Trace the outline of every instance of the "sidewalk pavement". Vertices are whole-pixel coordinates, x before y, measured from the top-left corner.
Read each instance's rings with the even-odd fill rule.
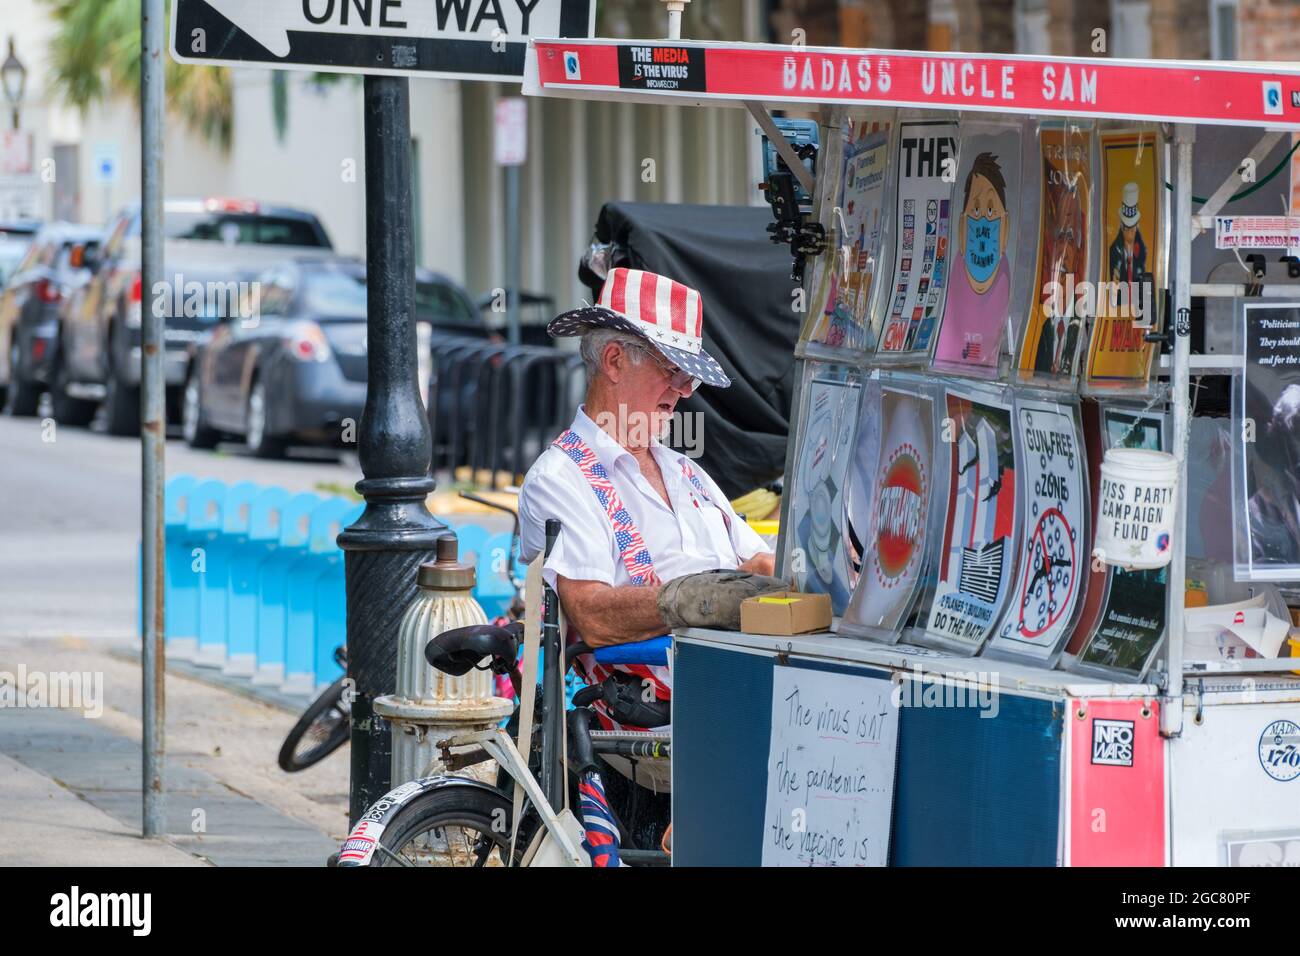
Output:
[[[67,639],[0,640],[0,673],[35,675],[78,672],[91,675],[81,707],[34,706],[23,694],[4,694],[0,708],[0,865],[322,865],[347,832],[347,748],[313,768],[294,775],[283,774],[275,762],[280,743],[297,718],[295,713],[172,672],[166,677],[166,838],[154,841],[141,840],[140,672],[138,664],[123,658],[121,643]]]

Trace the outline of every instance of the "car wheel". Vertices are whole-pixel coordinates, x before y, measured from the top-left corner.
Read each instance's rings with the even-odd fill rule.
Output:
[[[52,374],[51,397],[52,410],[55,421],[61,425],[76,427],[85,427],[92,421],[96,408],[96,402],[75,398],[68,395],[66,390],[67,386],[66,375],[62,361],[58,361]]]
[[[256,457],[265,458],[275,458],[284,456],[285,442],[280,438],[267,435],[267,397],[265,387],[260,379],[254,381],[248,398],[246,422],[246,442],[250,452]]]
[[[120,381],[115,370],[110,369],[106,386],[107,392],[105,400],[106,416],[106,426],[109,434],[120,436],[134,436],[139,434],[140,424],[139,389],[128,385]]]
[[[182,413],[182,426],[184,439],[189,447],[197,449],[211,449],[217,445],[219,438],[218,433],[203,422],[199,375],[197,371],[192,371],[186,381],[183,398]]]
[[[20,353],[19,344],[15,340],[10,349],[10,381],[4,403],[5,411],[12,417],[31,417],[37,414],[41,390],[38,386],[22,381],[19,371],[20,365]]]

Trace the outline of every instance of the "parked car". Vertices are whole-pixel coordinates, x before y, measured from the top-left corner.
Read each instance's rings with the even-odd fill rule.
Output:
[[[165,369],[169,408],[179,410],[192,343],[217,321],[249,300],[250,283],[266,266],[272,246],[276,258],[288,254],[332,255],[330,240],[314,214],[287,207],[269,206],[246,200],[209,198],[201,200],[167,200],[164,209],[164,265],[159,285],[148,291],[149,307],[161,311],[165,321]],[[110,223],[101,253],[90,262],[95,275],[64,320],[51,389],[56,420],[69,424],[87,424],[102,399],[109,433],[123,435],[138,433],[141,354],[141,323],[146,296],[141,277],[141,213],[137,204],[121,211]]]
[[[339,445],[356,439],[346,429],[346,422],[360,423],[367,387],[367,295],[365,263],[357,258],[294,258],[272,268],[260,277],[260,314],[256,321],[225,319],[206,332],[194,347],[185,382],[183,420],[185,441],[194,448],[212,447],[224,436],[243,437],[252,453],[265,458],[281,455],[289,444]],[[421,395],[428,396],[435,331],[486,336],[486,329],[466,294],[450,280],[426,270],[417,270],[415,293]]]
[[[48,386],[57,343],[61,308],[74,292],[89,280],[90,272],[84,265],[85,252],[97,248],[102,232],[96,227],[52,222],[42,227],[0,294],[0,389],[5,395],[5,408],[11,415],[28,416],[36,414],[40,396]]]
[[[3,288],[10,276],[27,253],[30,245],[41,225],[38,220],[0,220],[0,288]]]

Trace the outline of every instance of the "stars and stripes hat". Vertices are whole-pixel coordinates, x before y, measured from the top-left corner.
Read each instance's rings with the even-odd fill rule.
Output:
[[[593,328],[608,327],[635,334],[647,339],[668,361],[709,385],[725,388],[732,383],[714,358],[702,349],[702,301],[699,292],[668,278],[651,272],[620,267],[610,270],[596,305],[565,312],[551,321],[546,330],[554,337],[578,336]]]

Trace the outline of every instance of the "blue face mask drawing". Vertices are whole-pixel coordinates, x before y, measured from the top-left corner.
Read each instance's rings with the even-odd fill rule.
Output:
[[[1000,232],[1003,218],[986,219],[966,216],[965,262],[968,273],[974,282],[981,283],[988,281],[996,269],[1000,258]]]

